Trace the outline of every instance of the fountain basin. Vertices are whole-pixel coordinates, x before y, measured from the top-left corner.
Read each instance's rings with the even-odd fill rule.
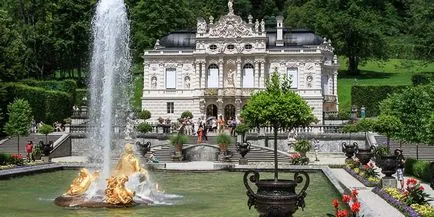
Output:
[[[59,196],[54,201],[55,204],[62,207],[67,207],[88,208],[128,208],[133,207],[137,205],[139,205],[140,204],[135,202],[128,204],[111,204],[100,201],[90,201],[83,197],[60,196]],[[143,203],[147,205],[151,204],[151,202],[149,201],[148,203]]]

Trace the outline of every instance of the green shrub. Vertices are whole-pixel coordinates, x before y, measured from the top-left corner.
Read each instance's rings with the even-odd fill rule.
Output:
[[[6,153],[0,153],[0,165],[6,165],[10,162],[10,158],[11,158],[10,154]]]
[[[71,95],[65,92],[56,91],[44,89],[39,87],[32,87],[19,83],[7,83],[5,85],[9,96],[12,100],[15,98],[20,98],[24,99],[28,101],[32,109],[33,116],[36,121],[43,121],[47,123],[52,123],[55,121],[60,121],[70,116],[72,111],[73,104]]]
[[[405,174],[410,176],[413,175],[413,165],[418,161],[415,159],[411,158],[407,158],[404,165],[404,170]]]
[[[42,81],[30,79],[27,80],[23,80],[22,83],[34,87],[40,87],[49,90],[64,92],[68,93],[73,98],[69,99],[75,101],[76,97],[76,90],[78,87],[76,81],[71,79],[68,79],[60,81],[52,80]],[[70,102],[73,103],[75,102]]]
[[[303,157],[307,156],[305,154],[311,150],[311,146],[308,140],[302,139],[304,140],[301,140],[297,141],[295,145],[294,144],[294,149],[295,151],[300,153],[302,158]]]
[[[380,111],[379,106],[380,102],[387,98],[390,94],[398,92],[408,87],[409,86],[394,86],[385,85],[381,86],[353,86],[351,90],[351,95],[352,105],[355,105],[359,110],[363,104],[366,109],[366,117],[373,117],[379,115]]]
[[[140,119],[142,119],[146,120],[151,118],[151,112],[148,110],[143,110],[139,112],[138,115]]]
[[[185,111],[181,114],[181,118],[187,118],[192,119],[193,118],[193,114],[189,111]]]
[[[413,176],[422,180],[426,182],[431,182],[432,177],[431,164],[431,163],[427,161],[417,160],[411,158],[407,158],[405,164],[405,171],[404,169],[405,174],[409,176]]]
[[[247,132],[248,132],[250,128],[247,124],[241,123],[242,124],[238,124],[235,129],[235,132],[238,134],[243,135]]]
[[[140,123],[137,127],[137,131],[141,132],[142,133],[147,133],[152,131],[153,129],[151,125],[149,123],[143,122],[144,123]]]
[[[434,73],[417,73],[413,74],[411,79],[412,81],[413,86],[424,85],[431,83],[433,80],[434,82]]]
[[[230,135],[226,133],[222,133],[218,135],[216,139],[217,144],[221,145],[225,145],[223,146],[227,147],[232,143],[232,139]]]
[[[188,137],[182,134],[176,134],[174,135],[169,138],[171,144],[175,146],[176,145],[182,145],[187,143],[188,141]]]

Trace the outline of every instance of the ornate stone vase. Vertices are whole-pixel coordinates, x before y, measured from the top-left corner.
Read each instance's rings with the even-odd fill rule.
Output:
[[[346,158],[347,157],[346,161],[347,161],[351,160],[354,155],[354,154],[356,150],[357,143],[354,142],[351,146],[351,144],[347,144],[346,142],[342,142],[341,147],[342,145],[342,150],[345,154]]]
[[[149,152],[151,151],[151,142],[141,143],[138,141],[137,140],[136,145],[139,149],[142,155],[144,156]]]
[[[392,175],[396,172],[397,168],[397,160],[395,155],[389,155],[387,156],[382,156],[381,159],[381,172],[387,177],[392,177]]]
[[[367,165],[373,156],[374,154],[372,152],[373,147],[372,146],[368,149],[359,149],[357,145],[356,147],[356,157],[361,161],[359,162],[363,165]]]
[[[242,144],[239,142],[237,142],[236,145],[236,149],[240,154],[243,157],[241,158],[245,158],[245,155],[250,151],[251,147],[251,143],[249,142],[243,142]]]
[[[302,171],[294,173],[294,180],[280,180],[276,181],[272,179],[259,180],[260,176],[258,172],[250,170],[244,174],[244,184],[247,190],[248,202],[249,210],[253,205],[259,213],[259,217],[291,217],[297,211],[298,207],[304,208],[305,204],[304,199],[307,195],[306,190],[309,185],[310,181],[308,174]],[[304,179],[306,179],[303,187],[298,194],[295,191],[298,184],[302,183]],[[257,188],[256,194],[249,185],[249,181],[256,184]]]
[[[43,152],[44,156],[49,156],[51,152],[53,149],[53,144],[51,143],[47,143],[49,144],[44,144],[43,147]]]

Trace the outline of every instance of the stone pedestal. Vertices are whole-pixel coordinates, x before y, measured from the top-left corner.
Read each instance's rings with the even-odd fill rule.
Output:
[[[48,156],[42,156],[41,159],[44,163],[50,163],[51,161],[50,157]]]
[[[239,161],[239,165],[248,165],[248,159],[244,158],[240,158]]]
[[[397,186],[397,181],[393,176],[391,177],[383,177],[381,180],[382,188],[396,188]]]

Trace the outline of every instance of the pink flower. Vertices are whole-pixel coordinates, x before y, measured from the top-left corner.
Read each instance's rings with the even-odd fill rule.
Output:
[[[349,195],[343,195],[342,200],[342,202],[347,203],[349,203],[351,200],[351,196]]]

